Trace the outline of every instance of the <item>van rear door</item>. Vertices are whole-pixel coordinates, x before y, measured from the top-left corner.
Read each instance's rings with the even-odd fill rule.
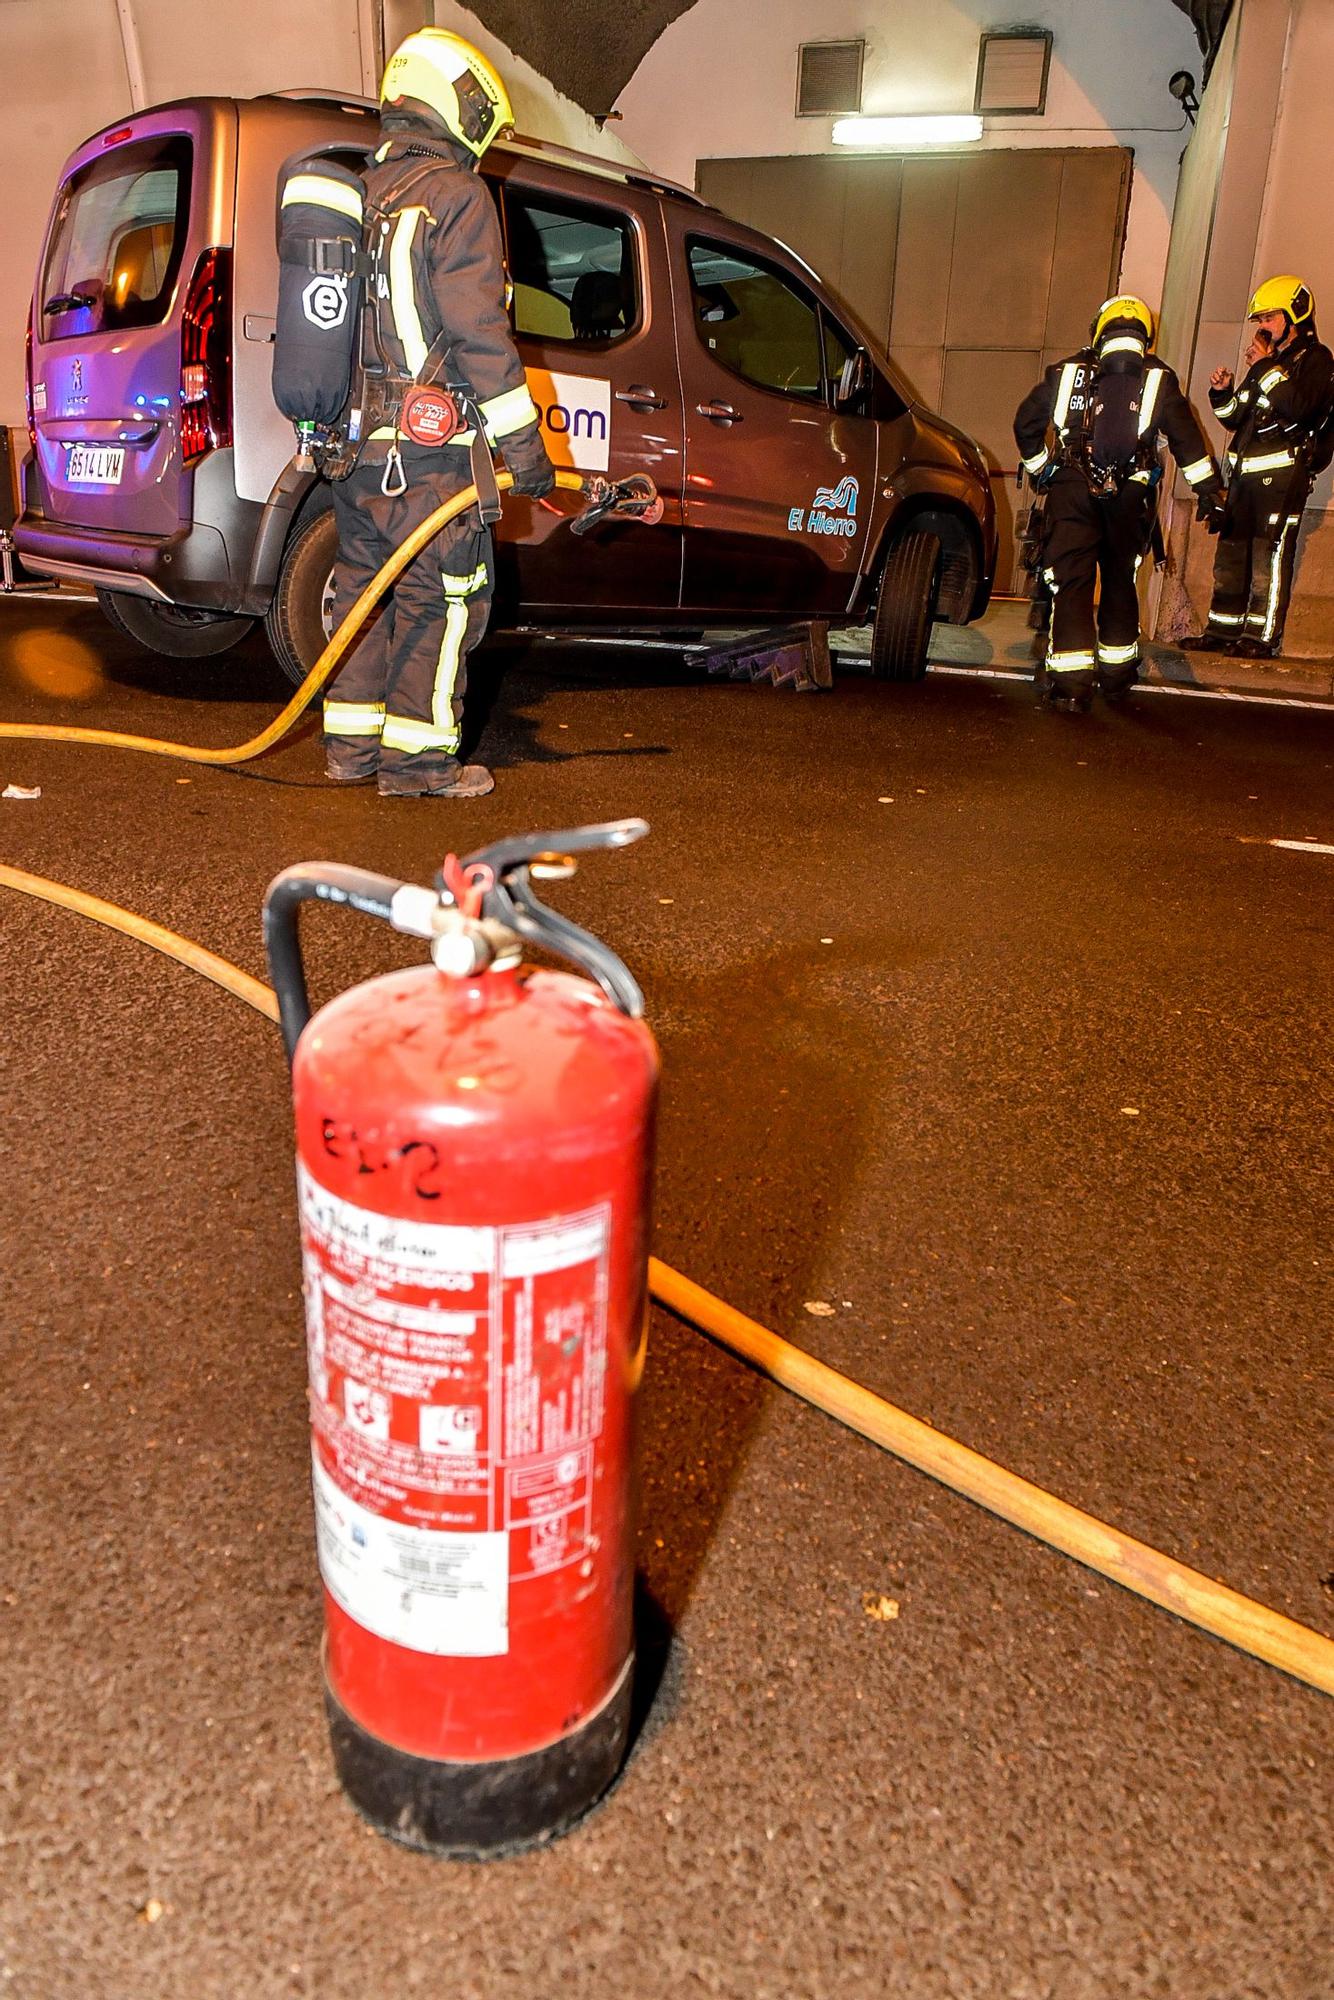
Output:
[[[215,116],[180,110],[142,115],[92,140],[73,157],[57,196],[39,268],[33,303],[33,406],[39,503],[45,516],[60,523],[147,536],[170,536],[189,515],[186,460],[198,415],[184,399],[182,329],[187,314],[216,316],[229,310],[218,294],[218,259],[207,268],[201,252],[218,241],[210,183],[218,172],[217,148],[206,143],[215,124],[226,121],[234,137],[235,112]],[[230,327],[216,326],[213,343],[229,343]],[[209,337],[210,326],[198,326],[197,342]],[[231,207],[226,203],[226,234],[230,237]]]
[[[720,215],[668,204],[676,287],[686,430],[683,608],[692,612],[835,617],[850,608],[863,563],[875,491],[879,425],[873,417],[838,405],[838,382],[857,342],[804,277],[760,237],[731,236]]]

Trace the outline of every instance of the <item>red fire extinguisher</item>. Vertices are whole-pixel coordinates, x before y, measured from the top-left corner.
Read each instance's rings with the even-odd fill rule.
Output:
[[[648,830],[636,820],[500,843],[442,871],[433,890],[334,865],[290,868],[268,888],[264,932],[292,1069],[308,1342],[317,1548],[325,1595],[325,1693],[336,1771],[352,1802],[384,1833],[414,1848],[478,1858],[514,1850],[561,1833],[607,1789],[626,1752],[633,1663],[633,1403],[642,1365],[657,1057],[633,977],[602,943],[537,902],[531,876],[571,872],[579,851],[625,845]],[[430,942],[432,963],[384,975],[340,995],[311,1019],[297,926],[300,902],[313,898],[354,908]],[[522,963],[525,938],[570,961],[589,978]]]

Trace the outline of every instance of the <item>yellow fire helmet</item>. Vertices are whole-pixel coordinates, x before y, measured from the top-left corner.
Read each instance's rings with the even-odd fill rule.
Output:
[[[1119,295],[1104,302],[1095,317],[1091,331],[1093,344],[1099,346],[1108,330],[1115,326],[1138,327],[1142,332],[1146,348],[1152,346],[1155,336],[1155,325],[1152,311],[1144,301],[1131,295]]]
[[[443,124],[450,134],[479,159],[499,133],[513,124],[513,110],[504,82],[488,60],[461,36],[431,26],[410,34],[387,61],[379,96],[383,107],[403,107],[408,100],[423,107]]]
[[[1282,312],[1297,326],[1313,318],[1316,303],[1308,285],[1297,276],[1287,274],[1274,277],[1261,284],[1251,300],[1247,310],[1247,317],[1251,319],[1274,312]]]

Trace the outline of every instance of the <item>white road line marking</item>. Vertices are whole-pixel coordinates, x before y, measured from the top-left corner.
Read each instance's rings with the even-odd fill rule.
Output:
[[[1188,685],[1139,681],[1134,688],[1134,695],[1145,693],[1238,703],[1245,705],[1267,705],[1285,709],[1310,709],[1334,713],[1334,701],[1245,693],[1231,690],[1197,688]],[[929,672],[934,675],[948,675],[967,678],[988,678],[1031,683],[1032,675],[1021,670],[1007,670],[929,662]]]
[[[1313,841],[1278,839],[1268,839],[1264,844],[1286,850],[1334,856],[1334,844],[1326,844]]]

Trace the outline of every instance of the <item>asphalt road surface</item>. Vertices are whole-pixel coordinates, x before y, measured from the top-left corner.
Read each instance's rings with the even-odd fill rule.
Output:
[[[783,1395],[659,1311],[643,1399],[641,1565],[649,1601],[644,1725],[622,1781],[584,1825],[549,1849],[485,1868],[413,1857],[368,1831],[335,1787],[323,1729],[288,1096],[276,1030],[191,974],[83,921],[0,892],[4,1032],[3,1564],[0,1591],[0,1990],[30,2000],[212,2000],[448,1994],[462,2000],[825,2000],[1329,2000],[1332,1704],[1032,1542]],[[447,850],[518,831],[642,813],[652,838],[586,867],[551,899],[605,936],[642,978],[665,1066],[655,1248],[667,1260],[894,1401],[1053,1491],[1308,1624],[1334,1632],[1329,1476],[1330,1062],[1334,714],[1146,695],[1083,720],[1038,714],[1019,684],[940,676],[901,690],[850,677],[825,696],[705,682],[670,657],[547,649],[512,658],[484,725],[495,795],[461,806],[327,788],[309,731],[244,776],[95,750],[0,743],[0,778],[43,794],[0,801],[0,857],[147,913],[259,973],[261,891],[284,864],[330,858],[425,880]],[[85,609],[0,606],[0,715],[108,725],[222,745],[251,735],[285,693],[258,644],[212,665],[152,663]],[[324,913],[306,922],[319,995],[414,954],[383,928]]]

